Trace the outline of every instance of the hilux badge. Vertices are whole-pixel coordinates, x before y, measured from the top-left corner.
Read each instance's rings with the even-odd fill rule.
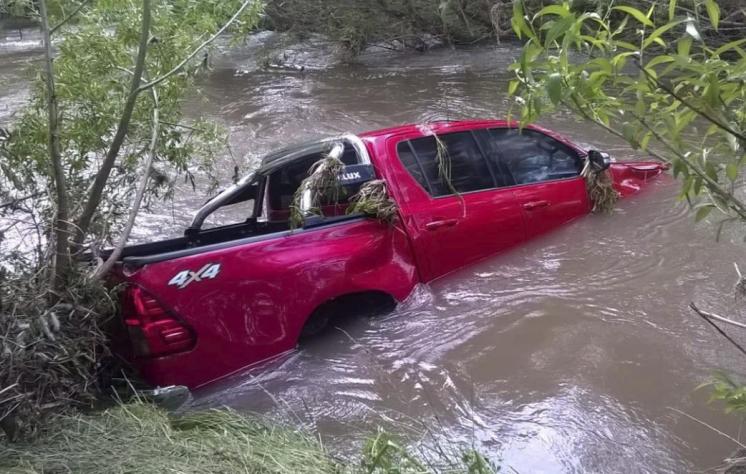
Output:
[[[213,279],[217,277],[221,269],[221,265],[217,263],[208,263],[197,271],[184,270],[176,274],[168,283],[169,286],[176,286],[180,289],[183,289],[193,282],[199,282],[205,279]]]

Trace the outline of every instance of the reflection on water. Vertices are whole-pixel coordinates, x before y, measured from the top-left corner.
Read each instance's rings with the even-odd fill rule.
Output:
[[[360,434],[381,425],[399,433],[434,459],[455,440],[482,450],[492,459],[521,472],[680,472],[711,467],[735,448],[715,433],[673,412],[673,406],[733,434],[738,432],[737,421],[706,405],[707,393],[693,390],[716,366],[739,372],[737,354],[686,309],[691,300],[721,313],[734,314],[732,262],[743,256],[743,244],[735,237],[715,242],[711,224],[694,225],[685,205],[676,200],[677,184],[663,178],[643,193],[621,203],[614,216],[589,216],[517,249],[420,288],[392,314],[375,319],[351,319],[275,365],[274,369],[228,382],[201,395],[198,406],[230,405],[240,410],[263,413],[317,430],[327,446],[345,456],[358,450]],[[370,129],[406,122],[450,118],[503,117],[509,112],[505,68],[519,52],[511,45],[400,55],[372,51],[350,66],[334,62],[328,46],[318,42],[315,48],[287,47],[288,61],[306,70],[258,70],[254,57],[273,36],[264,34],[212,58],[213,72],[202,83],[204,97],[188,103],[190,114],[204,113],[229,127],[233,152],[246,168],[274,147],[323,135]],[[204,198],[185,186],[174,200],[140,219],[137,240],[178,234]],[[26,89],[17,85],[30,55],[0,54],[0,124],[25,97]],[[621,159],[634,157],[620,142],[560,112],[542,123],[578,141],[613,151]]]

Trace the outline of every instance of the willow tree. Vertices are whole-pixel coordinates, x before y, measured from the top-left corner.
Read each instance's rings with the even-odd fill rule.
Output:
[[[585,120],[628,142],[632,147],[672,164],[673,175],[681,181],[680,197],[696,208],[695,218],[700,221],[714,211],[719,215],[718,234],[725,223],[743,224],[746,220],[746,204],[742,190],[746,150],[746,40],[743,36],[746,13],[735,1],[728,2],[727,31],[723,31],[724,15],[716,0],[670,1],[653,5],[644,10],[622,2],[599,12],[574,12],[568,3],[549,5],[534,12],[525,11],[521,0],[514,3],[512,23],[515,33],[525,41],[519,60],[511,66],[517,77],[509,84],[510,94],[514,96],[523,122],[530,122],[559,107],[567,108]],[[713,398],[723,400],[729,411],[746,412],[746,387],[720,374],[713,383]],[[746,349],[723,330],[724,324],[745,329],[744,324],[700,309],[692,302],[690,307],[746,357]],[[735,290],[740,302],[746,293],[746,279],[736,265],[739,280]],[[728,38],[735,30],[736,38]]]
[[[217,128],[206,123],[184,125],[181,108],[184,99],[195,90],[191,87],[198,72],[205,67],[206,48],[222,33],[244,33],[257,25],[263,4],[258,0],[227,0],[219,2],[184,0],[143,0],[139,3],[116,0],[27,0],[25,10],[41,24],[45,59],[33,84],[30,104],[11,127],[9,139],[0,151],[0,171],[5,182],[23,196],[49,189],[40,213],[49,219],[45,241],[49,248],[48,256],[49,280],[60,288],[74,269],[73,260],[89,243],[113,241],[120,247],[126,239],[144,195],[168,184],[164,176],[186,171],[210,156],[218,137]],[[111,266],[109,261],[95,273],[100,277]]]
[[[742,37],[728,42],[728,36],[720,31],[721,10],[716,0],[689,0],[684,4],[673,0],[641,10],[623,2],[597,12],[572,11],[568,2],[544,7],[534,13],[525,11],[520,0],[514,3],[512,23],[515,33],[525,41],[520,58],[511,66],[517,77],[510,83],[509,92],[516,98],[523,122],[530,122],[558,107],[566,107],[584,119],[628,142],[631,146],[672,164],[674,175],[682,181],[681,196],[696,207],[696,219],[702,219],[715,210],[722,216],[721,222],[746,221],[746,203],[736,191],[746,160],[746,54],[742,48],[746,42]]]
[[[10,275],[4,275],[0,264],[0,426],[10,438],[32,433],[45,414],[91,405],[107,388],[108,335],[104,329],[116,306],[106,288],[94,282],[106,274],[125,243],[144,198],[165,192],[174,178],[204,164],[220,144],[218,128],[207,123],[185,122],[181,108],[198,73],[205,68],[205,51],[216,38],[227,32],[243,33],[257,24],[262,6],[257,0],[144,0],[133,2],[118,0],[28,0],[24,9],[40,23],[43,40],[43,57],[31,86],[30,101],[7,131],[0,135],[0,197],[11,199],[12,207],[0,201],[0,212],[14,209],[21,200],[37,224],[39,251],[26,269],[18,265]],[[116,250],[94,270],[77,263],[80,252],[113,243]],[[1,255],[5,264],[9,254],[4,250]]]

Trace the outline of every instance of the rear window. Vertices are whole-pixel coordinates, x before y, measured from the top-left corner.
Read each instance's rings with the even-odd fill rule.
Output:
[[[415,180],[434,197],[487,189],[495,187],[495,182],[493,173],[471,132],[457,132],[436,137],[430,136],[399,143],[397,150],[400,161]]]
[[[326,152],[318,152],[298,159],[288,164],[270,175],[269,180],[269,206],[273,209],[289,209],[296,191],[304,179],[308,177],[310,168],[318,161],[324,158]],[[340,160],[346,165],[352,165],[360,163],[356,152],[350,144],[345,143],[345,151]]]

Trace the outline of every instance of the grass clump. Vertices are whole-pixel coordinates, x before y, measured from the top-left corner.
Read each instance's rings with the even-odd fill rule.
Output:
[[[369,438],[364,445],[360,465],[360,471],[370,474],[417,473],[478,474],[496,474],[500,469],[483,455],[473,449],[465,450],[460,446],[453,444],[446,446],[436,443],[436,447],[427,449],[414,447],[407,447],[391,434],[379,429],[376,436]]]
[[[326,453],[318,442],[306,435],[283,428],[270,426],[258,420],[247,418],[227,409],[215,410],[178,415],[169,415],[163,410],[147,404],[134,403],[119,406],[94,414],[63,415],[56,418],[43,428],[33,443],[15,444],[0,444],[0,471],[13,473],[56,472],[107,473],[162,473],[166,472],[199,473],[321,473],[339,472],[340,466]]]
[[[115,297],[104,286],[97,282],[71,278],[65,289],[54,293],[45,289],[44,274],[18,273],[0,279],[0,433],[11,439],[30,438],[48,416],[92,407],[108,388],[107,375],[112,358],[108,349],[107,324],[116,311]]]
[[[613,181],[610,169],[602,170],[596,169],[588,159],[581,173],[585,181],[587,194],[593,205],[592,210],[593,213],[604,213],[609,214],[613,212],[620,195],[613,187]]]
[[[372,180],[362,185],[359,190],[350,200],[350,204],[347,210],[347,214],[360,213],[366,216],[374,218],[382,222],[390,224],[394,222],[398,214],[398,209],[396,204],[389,195],[384,180]]]
[[[310,215],[324,216],[321,209],[325,205],[338,204],[343,190],[338,182],[338,177],[345,165],[340,159],[343,149],[336,146],[329,153],[310,168],[308,177],[303,180],[293,196],[293,201],[290,207],[290,228],[296,228],[302,226],[306,217]],[[302,201],[309,198],[309,202]]]
[[[150,404],[137,401],[88,414],[76,413],[51,417],[38,431],[35,438],[14,443],[0,441],[0,472],[13,474],[59,472],[88,473],[195,473],[308,473],[369,473],[385,474],[400,473],[444,473],[495,474],[499,469],[480,453],[454,443],[432,447],[406,444],[393,435],[381,430],[364,442],[359,456],[340,461],[326,451],[319,441],[303,429],[296,430],[254,417],[247,417],[226,408],[174,414]]]

